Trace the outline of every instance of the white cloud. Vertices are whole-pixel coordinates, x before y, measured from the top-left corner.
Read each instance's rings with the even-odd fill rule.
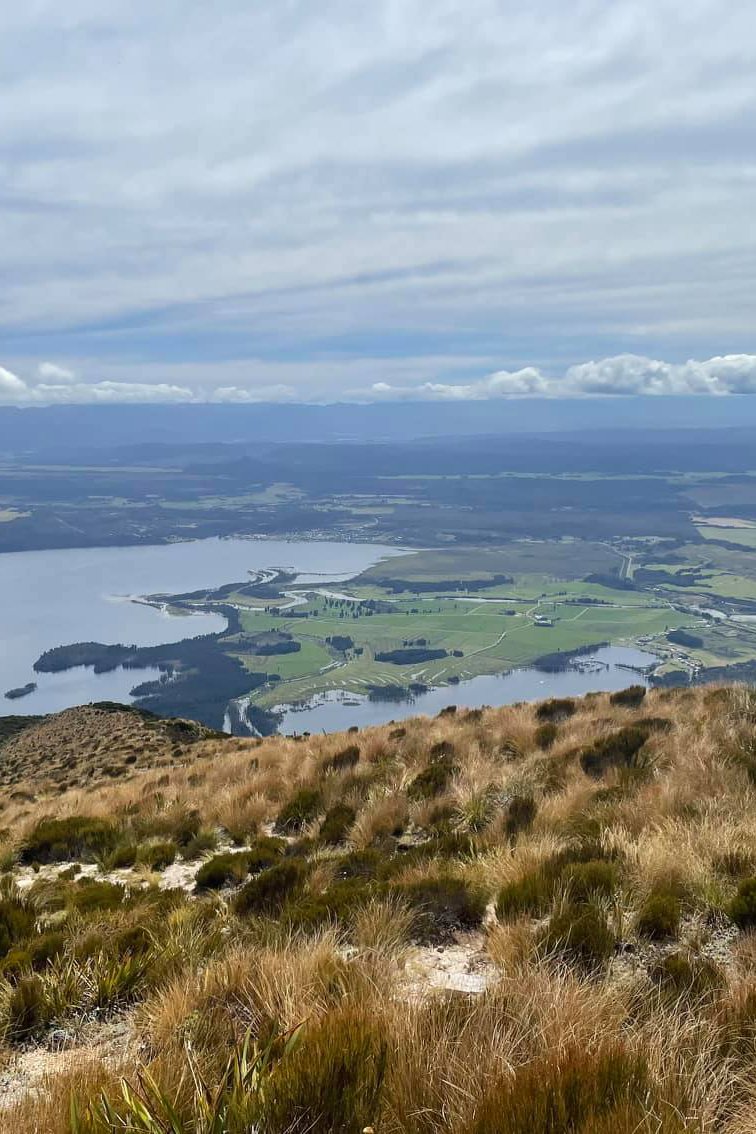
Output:
[[[251,388],[232,386],[219,387],[210,394],[208,400],[215,402],[242,403],[284,402],[296,399],[296,391],[290,386],[280,385],[262,386]]]
[[[548,374],[536,367],[496,371],[478,379],[464,381],[412,380],[429,371],[444,374],[444,359],[399,360],[389,363],[374,358],[367,369],[397,376],[395,381],[379,380],[368,386],[346,388],[338,399],[349,401],[465,401],[523,397],[563,398],[619,396],[718,396],[756,394],[756,355],[742,354],[672,363],[631,354],[626,354],[571,366],[560,375]],[[299,401],[301,369],[296,365],[261,366],[251,373],[247,364],[232,363],[220,368],[220,375],[234,376],[235,382],[205,384],[203,367],[157,367],[152,373],[153,381],[133,381],[103,376],[88,383],[71,376],[70,380],[50,382],[26,381],[7,368],[0,367],[0,405],[86,404],[91,403],[278,403]],[[324,403],[333,399],[328,393],[328,364],[308,369],[319,384],[320,394],[310,400]],[[445,360],[450,373],[459,368],[460,360]],[[290,381],[271,382],[278,372]]]
[[[15,374],[9,370],[0,366],[0,400],[12,402],[20,399],[26,394],[27,390],[26,384]]]
[[[385,382],[374,383],[370,390],[374,398],[384,400],[483,400],[505,397],[655,396],[755,394],[756,390],[756,355],[732,355],[701,361],[690,360],[680,365],[629,354],[572,366],[561,376],[547,376],[537,369],[530,367],[514,372],[498,371],[478,381],[464,384],[426,382],[416,386],[394,386]]]
[[[55,384],[67,383],[76,381],[76,376],[74,372],[69,369],[54,363],[48,362],[41,362],[37,369],[37,373],[40,380]]]
[[[87,383],[77,382],[72,378],[64,382],[41,382],[29,383],[6,369],[0,367],[0,405],[48,405],[63,404],[189,402],[198,400],[196,393],[188,388],[166,383],[119,382],[106,380]]]

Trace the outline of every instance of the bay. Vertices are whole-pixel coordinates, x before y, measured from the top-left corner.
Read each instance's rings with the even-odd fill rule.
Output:
[[[32,666],[41,653],[54,646],[86,641],[145,646],[161,644],[224,629],[226,621],[218,614],[177,615],[133,600],[145,595],[182,593],[248,579],[249,573],[276,567],[297,572],[299,582],[344,581],[384,558],[407,552],[382,545],[319,541],[232,539],[211,539],[169,544],[21,552],[0,554],[0,714],[33,714],[55,712],[74,705],[102,700],[129,701],[130,688],[157,675],[157,670],[118,670],[98,675],[83,666],[58,674],[34,674]],[[38,689],[23,698],[8,701],[3,694],[34,680]]]
[[[552,697],[579,696],[589,692],[615,691],[634,684],[649,685],[642,671],[658,663],[658,658],[647,652],[620,646],[607,646],[588,656],[577,658],[569,668],[559,672],[544,672],[531,667],[518,668],[502,675],[482,675],[457,684],[433,688],[400,701],[372,701],[367,696],[333,691],[321,694],[304,704],[278,706],[284,715],[279,730],[285,734],[341,731],[353,726],[363,728],[417,715],[433,716],[452,703],[461,708],[475,708],[484,705],[497,706]]]

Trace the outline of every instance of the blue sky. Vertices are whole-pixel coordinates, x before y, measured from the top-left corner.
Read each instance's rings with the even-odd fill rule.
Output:
[[[597,393],[756,392],[756,224],[756,8],[733,0],[583,0],[515,5],[489,0],[376,0],[368,6],[347,0],[160,1],[28,0],[0,11],[0,402],[470,398]]]

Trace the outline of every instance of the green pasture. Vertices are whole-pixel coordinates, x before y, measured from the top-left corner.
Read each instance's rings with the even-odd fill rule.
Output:
[[[466,603],[425,596],[422,601],[413,597],[400,600],[392,613],[342,617],[316,599],[297,610],[319,611],[305,619],[252,611],[242,614],[243,629],[250,634],[274,628],[292,633],[303,646],[299,653],[265,659],[264,669],[281,675],[281,684],[257,696],[260,703],[268,705],[307,697],[327,689],[338,688],[358,692],[373,684],[407,685],[411,680],[440,685],[453,676],[464,678],[527,664],[542,654],[568,650],[605,641],[630,641],[642,636],[662,635],[669,629],[690,623],[690,618],[656,602],[643,606],[636,602],[611,607],[560,602],[557,595],[519,604],[515,615],[505,614],[510,604]],[[463,656],[401,666],[376,661],[374,655],[422,638],[430,649],[461,650]],[[336,634],[349,635],[364,651],[361,657],[339,654],[327,645],[325,639]],[[552,627],[538,626],[533,619],[537,613],[554,620]],[[262,658],[245,660],[250,669],[263,669]]]
[[[438,580],[459,580],[487,578],[497,574],[521,575],[532,574],[562,578],[579,578],[590,573],[611,571],[619,561],[619,556],[605,545],[581,540],[542,541],[530,540],[519,540],[498,548],[462,548],[422,551],[395,558],[386,563],[377,564],[366,571],[355,581],[361,584],[384,578],[392,578],[410,581],[431,582]]]
[[[756,550],[756,527],[726,527],[715,525],[701,525],[696,527],[698,532],[705,540],[720,541],[736,544],[745,548]]]

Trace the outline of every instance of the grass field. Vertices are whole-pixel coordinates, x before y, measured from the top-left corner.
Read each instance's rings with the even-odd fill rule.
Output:
[[[520,540],[499,548],[457,548],[447,551],[426,551],[392,559],[389,572],[386,564],[379,564],[367,570],[360,578],[361,582],[384,578],[389,574],[393,578],[429,582],[441,579],[477,579],[498,574],[520,575],[534,573],[564,579],[575,579],[594,572],[611,571],[617,564],[618,554],[603,544],[577,540],[544,541]]]
[[[622,642],[663,635],[669,629],[691,623],[690,617],[672,609],[668,604],[634,594],[630,603],[615,601],[613,605],[580,604],[568,591],[566,602],[561,595],[544,594],[535,576],[527,589],[519,578],[515,587],[532,593],[515,601],[479,601],[412,595],[392,600],[393,612],[366,614],[360,605],[344,603],[329,609],[321,596],[313,596],[296,611],[309,614],[307,620],[253,610],[242,614],[243,630],[250,634],[272,629],[290,632],[302,646],[301,652],[262,659],[256,656],[245,660],[250,668],[279,674],[281,683],[256,695],[255,702],[265,706],[305,698],[332,688],[360,691],[371,685],[407,685],[411,680],[440,685],[453,677],[466,678],[528,664],[541,655],[609,641]],[[429,648],[449,650],[449,657],[406,666],[376,661],[375,655],[421,638]],[[363,652],[357,657],[352,649],[345,654],[330,649],[325,640],[333,635],[348,635]],[[356,598],[374,597],[376,588],[369,588],[367,597],[360,587],[350,587]],[[537,625],[536,614],[551,619],[553,626]],[[452,651],[460,651],[462,656],[451,656]]]
[[[737,526],[729,527],[721,525],[699,525],[696,531],[706,540],[716,541],[721,540],[751,549],[756,550],[756,526]]]
[[[460,548],[412,552],[381,563],[332,591],[293,584],[261,610],[258,599],[240,594],[229,596],[238,609],[245,635],[271,630],[289,632],[301,645],[299,652],[268,657],[239,654],[250,671],[266,670],[281,680],[257,691],[253,701],[263,707],[305,700],[329,690],[364,692],[369,686],[422,684],[439,685],[532,664],[539,656],[608,642],[649,648],[673,668],[735,664],[756,659],[756,629],[724,616],[721,623],[702,617],[701,608],[756,600],[756,582],[751,551],[709,543],[676,545],[672,554],[661,544],[625,541],[616,546],[572,540],[544,542],[522,540],[497,548]],[[376,660],[376,655],[410,646],[447,651],[447,657],[403,666]],[[620,580],[632,577],[641,565],[659,573],[647,589],[621,589]],[[667,631],[683,627],[704,640],[700,648],[674,646],[666,640]],[[671,579],[695,566],[701,578],[693,587],[674,586]],[[341,653],[327,642],[332,636],[349,636],[354,646]],[[613,575],[617,586],[584,581],[586,574]],[[422,588],[418,591],[394,589],[393,581]],[[493,584],[494,577],[504,575],[510,580]],[[538,624],[539,617],[548,619],[551,625]],[[477,583],[465,592],[464,583]]]

